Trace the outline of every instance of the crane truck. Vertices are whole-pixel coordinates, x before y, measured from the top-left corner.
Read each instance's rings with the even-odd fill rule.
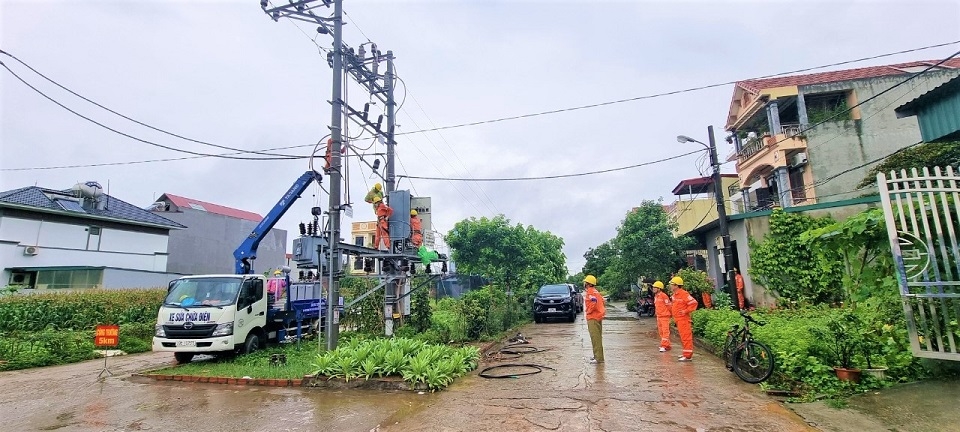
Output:
[[[178,363],[187,363],[197,354],[219,355],[251,352],[261,348],[269,341],[284,341],[292,331],[298,341],[304,332],[314,328],[319,329],[326,303],[321,282],[291,283],[288,271],[277,277],[283,281],[270,281],[266,276],[253,273],[253,265],[260,242],[312,182],[321,183],[322,177],[317,171],[309,170],[302,174],[235,251],[235,274],[198,275],[181,277],[170,282],[167,295],[158,313],[153,342],[153,351],[173,352]],[[271,287],[282,287],[274,292],[267,292],[268,283]]]

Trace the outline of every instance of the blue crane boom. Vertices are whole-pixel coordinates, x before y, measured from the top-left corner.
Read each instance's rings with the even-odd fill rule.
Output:
[[[253,261],[256,257],[258,247],[263,238],[274,226],[313,181],[320,184],[322,180],[322,175],[316,171],[308,170],[299,177],[271,210],[245,239],[234,252],[236,274],[253,274]]]

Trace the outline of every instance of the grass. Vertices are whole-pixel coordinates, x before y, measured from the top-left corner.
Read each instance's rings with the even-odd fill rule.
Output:
[[[302,342],[299,346],[295,343],[279,347],[273,347],[250,354],[230,358],[216,359],[208,361],[195,361],[184,365],[180,365],[151,372],[155,374],[239,378],[245,377],[267,379],[300,379],[316,370],[313,365],[319,352],[316,340]],[[286,364],[278,366],[270,365],[271,354],[286,354]]]

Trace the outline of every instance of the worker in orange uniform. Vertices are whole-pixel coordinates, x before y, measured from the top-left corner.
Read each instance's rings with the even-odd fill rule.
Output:
[[[691,361],[693,354],[693,339],[691,318],[690,314],[697,309],[698,303],[683,287],[684,283],[682,277],[674,277],[669,281],[672,294],[671,300],[672,314],[681,338],[682,348],[682,354],[677,361]]]
[[[745,306],[744,287],[744,281],[742,276],[737,268],[734,268],[735,276],[735,283],[737,292],[739,309],[743,310]]]
[[[388,218],[393,214],[393,209],[385,204],[381,196],[374,196],[373,201],[377,217],[377,225],[374,242],[374,248],[379,249],[381,248],[381,244],[385,246],[387,250],[390,250],[391,244],[389,234],[389,225]]]
[[[418,213],[414,208],[410,212],[411,240],[412,245],[416,248],[420,247],[423,241],[422,224],[422,220],[418,217]]]
[[[670,336],[670,321],[672,316],[671,307],[672,302],[669,296],[663,291],[664,287],[663,282],[658,280],[653,283],[655,312],[657,323],[658,333],[660,337],[660,341],[659,352],[665,352],[671,349]]]
[[[325,158],[326,162],[324,168],[325,172],[329,172],[332,162],[332,152],[334,147],[333,144],[334,142],[332,138],[329,138],[327,144]],[[341,157],[344,156],[348,148],[344,145],[341,149]]]
[[[376,213],[377,205],[374,200],[378,197],[382,200],[383,196],[382,187],[381,183],[378,182],[370,189],[364,199],[365,202],[370,203],[373,207],[373,208]]]
[[[595,276],[591,275],[587,275],[583,281],[585,288],[585,309],[588,331],[591,341],[593,356],[590,360],[591,364],[604,363],[604,358],[602,340],[602,321],[605,316],[605,303],[603,297],[596,288],[597,280]]]

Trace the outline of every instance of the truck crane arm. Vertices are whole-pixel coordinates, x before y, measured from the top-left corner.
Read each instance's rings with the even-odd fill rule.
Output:
[[[298,178],[272,209],[243,241],[234,253],[236,274],[253,274],[253,261],[256,257],[258,247],[263,238],[274,226],[313,181],[320,184],[322,180],[322,175],[316,171],[308,170]]]

